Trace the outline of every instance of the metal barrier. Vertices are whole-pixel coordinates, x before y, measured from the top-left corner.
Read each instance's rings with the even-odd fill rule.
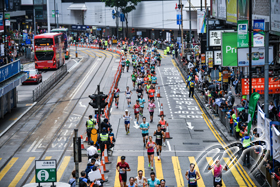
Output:
[[[46,80],[41,83],[38,87],[33,90],[33,102],[37,101],[38,100],[47,93],[47,89],[48,90],[54,86],[54,85],[60,81],[62,76],[66,74],[68,71],[67,72],[67,67],[68,66],[64,65],[56,71]]]

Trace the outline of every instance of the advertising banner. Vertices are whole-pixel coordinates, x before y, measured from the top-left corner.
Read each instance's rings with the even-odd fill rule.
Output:
[[[260,19],[262,20],[253,20],[253,46],[256,47],[263,47],[264,45],[264,32],[263,32],[265,28],[264,28],[265,26],[264,19]]]
[[[225,67],[237,67],[237,32],[223,32],[222,35],[222,48],[221,46],[222,52],[222,66]]]
[[[222,63],[222,59],[221,55],[222,57],[221,51],[214,51],[214,64],[217,65],[221,65]]]
[[[237,37],[237,47],[240,48],[244,48],[248,47],[249,38],[248,29],[248,20],[238,20],[238,24],[237,28],[238,32]]]
[[[248,117],[248,125],[247,129],[249,133],[251,129],[251,128],[254,115],[255,111],[255,108],[259,99],[260,95],[259,93],[255,92],[250,96],[249,104]]]
[[[260,94],[264,94],[264,78],[252,78],[252,89],[255,89],[256,92]],[[275,81],[273,77],[270,77],[269,80],[269,94],[279,94],[280,92],[280,80]],[[245,78],[241,80],[242,90],[242,95],[248,95],[249,93],[249,79]]]
[[[4,14],[0,13],[0,26],[3,26],[3,15]]]
[[[17,74],[21,71],[20,66],[20,60],[18,60],[14,62],[1,67],[0,70],[1,74],[0,72],[0,82],[2,82]],[[2,53],[2,50],[1,51]]]
[[[217,17],[220,19],[226,20],[227,16],[227,11],[226,4],[227,0],[218,0],[218,12]]]
[[[234,23],[237,23],[237,0],[227,0],[226,3],[226,8],[227,16],[226,21]]]
[[[201,65],[204,66],[205,66],[206,61],[205,58],[205,54],[203,52],[201,55]]]
[[[205,11],[201,11],[197,10],[197,31],[198,35],[200,33],[206,33],[206,16]]]
[[[206,51],[206,55],[205,53],[206,59],[206,66],[209,66],[209,69],[210,67],[211,69],[210,65],[211,67],[212,66],[213,69],[213,55],[213,51]]]
[[[276,161],[280,162],[280,150],[279,152],[280,148],[280,132],[276,129],[274,125],[273,124],[271,131],[272,129],[272,138],[273,142],[272,140],[273,144],[272,143],[273,147],[273,159],[278,160]]]
[[[217,10],[218,6],[217,8],[218,4],[218,0],[213,0],[211,1],[212,3],[212,8],[211,6],[212,10],[211,15],[216,18],[217,16]]]
[[[271,12],[270,10],[271,14],[271,30],[273,31],[280,32],[280,18],[279,20],[280,16],[280,1],[278,0],[271,0]]]
[[[248,20],[249,18],[249,0],[238,0],[238,20]]]
[[[252,66],[263,66],[265,63],[265,48],[263,47],[255,47],[257,48],[252,48]],[[239,48],[238,51],[238,66],[245,67],[245,66],[249,66],[249,48]],[[269,49],[269,64],[271,64],[273,60],[273,46],[270,46]]]

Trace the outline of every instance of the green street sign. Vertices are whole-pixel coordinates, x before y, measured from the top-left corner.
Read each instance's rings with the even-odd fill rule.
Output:
[[[10,20],[10,14],[9,13],[5,13],[5,20]]]
[[[56,160],[36,160],[35,163],[35,173],[36,183],[57,182],[57,173],[56,164],[57,166]]]
[[[237,32],[222,32],[222,61],[223,67],[237,67]]]
[[[55,10],[52,10],[52,16],[54,19],[55,15]]]
[[[240,48],[247,48],[248,46],[249,37],[248,28],[248,20],[238,20],[237,25],[237,29],[238,33],[237,38],[237,47]]]

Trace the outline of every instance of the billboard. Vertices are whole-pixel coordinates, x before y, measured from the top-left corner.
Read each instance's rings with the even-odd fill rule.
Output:
[[[280,1],[278,0],[271,0],[271,30],[273,31],[280,32],[280,18],[279,20],[280,14]]]
[[[223,19],[226,20],[226,16],[227,18],[226,13],[227,13],[226,8],[226,4],[227,0],[218,0],[218,9],[217,13],[218,12],[217,16],[219,19]]]
[[[252,89],[253,89],[260,94],[264,94],[264,87],[265,83],[264,82],[264,78],[252,78]],[[275,81],[274,78],[270,77],[269,80],[269,94],[279,94],[280,92],[280,80]],[[249,79],[245,78],[246,79],[242,79],[241,83],[242,87],[242,95],[248,95],[249,93]]]
[[[197,10],[197,31],[198,35],[200,33],[206,33],[206,15],[205,11],[201,11]]]
[[[0,82],[2,82],[19,73],[21,70],[20,60],[18,60],[12,63],[10,63],[1,67],[0,70],[1,74],[0,72]]]
[[[249,0],[238,0],[238,20],[248,20],[249,18]]]
[[[206,51],[206,55],[205,53],[206,59],[206,66],[209,66],[209,68],[213,68],[213,51]]]
[[[238,33],[237,37],[238,35],[237,42],[237,47],[240,48],[244,47],[248,47],[249,38],[248,29],[248,20],[238,20],[238,24],[237,28],[238,32],[236,33]]]
[[[226,17],[226,21],[234,23],[237,23],[237,0],[227,0],[226,3],[226,11],[227,15]]]
[[[237,32],[223,32],[222,35],[222,48],[221,46],[222,52],[222,63],[223,67],[237,67]]]
[[[221,51],[214,51],[214,64],[217,65],[222,65]]]
[[[218,4],[218,0],[213,0],[211,1],[212,5],[212,10],[211,15],[216,18],[217,16],[217,10],[218,6],[217,8]]]
[[[210,30],[209,33],[209,46],[221,46],[222,32],[231,31],[235,31],[233,30]]]
[[[255,47],[253,48],[252,49],[252,66],[263,66],[265,63],[265,48],[263,47]],[[243,66],[241,67],[248,66],[249,66],[249,48],[239,48],[238,51],[238,66]],[[273,46],[270,46],[269,49],[269,64],[271,64],[273,60]]]

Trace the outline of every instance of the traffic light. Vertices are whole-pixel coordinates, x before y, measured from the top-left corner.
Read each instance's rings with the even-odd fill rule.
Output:
[[[100,99],[100,104],[101,108],[105,108],[108,104],[108,102],[106,102],[106,97],[107,99],[108,95],[102,94],[99,95]]]
[[[94,108],[98,108],[98,99],[99,101],[98,96],[97,94],[92,94],[94,95],[89,95],[89,98],[92,99],[92,100],[93,101],[88,104],[90,105]]]

